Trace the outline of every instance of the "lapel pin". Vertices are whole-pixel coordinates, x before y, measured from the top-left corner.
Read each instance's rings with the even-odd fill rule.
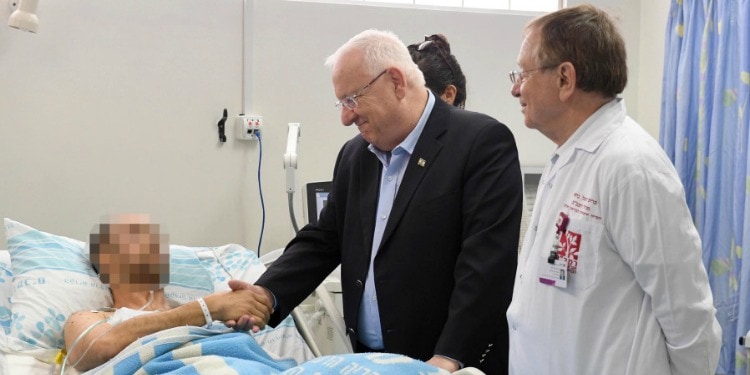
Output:
[[[417,164],[420,167],[424,167],[426,163],[426,160],[422,158],[419,158]]]

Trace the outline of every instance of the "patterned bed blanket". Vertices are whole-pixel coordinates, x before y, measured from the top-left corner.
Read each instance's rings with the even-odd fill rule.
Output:
[[[87,374],[219,374],[266,374],[277,375],[330,374],[358,374],[365,375],[388,374],[405,374],[444,375],[449,373],[417,360],[401,355],[381,353],[370,353],[335,355],[319,357],[298,365],[292,360],[273,360],[257,343],[253,337],[246,333],[229,330],[213,330],[197,327],[176,327],[144,337],[131,344],[112,360],[86,373]]]

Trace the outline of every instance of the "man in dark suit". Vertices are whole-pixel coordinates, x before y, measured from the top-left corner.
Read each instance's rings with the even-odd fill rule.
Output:
[[[350,339],[358,352],[381,351],[404,354],[454,372],[461,366],[474,366],[490,374],[507,373],[508,331],[504,316],[512,294],[522,202],[522,183],[515,141],[508,128],[491,117],[446,105],[425,88],[423,74],[412,61],[407,48],[393,33],[368,29],[352,38],[325,62],[332,70],[332,78],[343,125],[357,124],[360,134],[346,143],[339,153],[334,170],[332,191],[317,223],[303,228],[255,284],[266,289],[275,305],[271,325],[288,314],[321,283],[328,274],[341,264],[344,316]],[[231,282],[234,289],[250,286]]]

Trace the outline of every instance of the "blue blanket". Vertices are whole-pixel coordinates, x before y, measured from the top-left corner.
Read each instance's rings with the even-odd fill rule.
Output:
[[[213,330],[197,327],[178,327],[159,332],[140,339],[130,345],[114,358],[103,365],[86,373],[95,374],[130,375],[135,373],[144,374],[258,374],[285,375],[318,374],[414,374],[435,375],[448,373],[422,362],[402,355],[378,353],[348,354],[319,357],[299,365],[292,360],[273,360],[249,334],[230,330]]]

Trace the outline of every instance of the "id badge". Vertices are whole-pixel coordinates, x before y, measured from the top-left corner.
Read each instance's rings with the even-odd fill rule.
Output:
[[[561,288],[566,288],[567,286],[568,273],[567,268],[567,259],[563,258],[558,258],[552,263],[547,263],[542,267],[542,271],[539,280],[543,284],[550,285]]]
[[[567,247],[563,241],[569,222],[569,217],[565,212],[559,212],[555,225],[555,239],[548,258],[542,267],[541,274],[539,280],[542,284],[551,285],[561,288],[567,288],[568,270],[568,260]]]

